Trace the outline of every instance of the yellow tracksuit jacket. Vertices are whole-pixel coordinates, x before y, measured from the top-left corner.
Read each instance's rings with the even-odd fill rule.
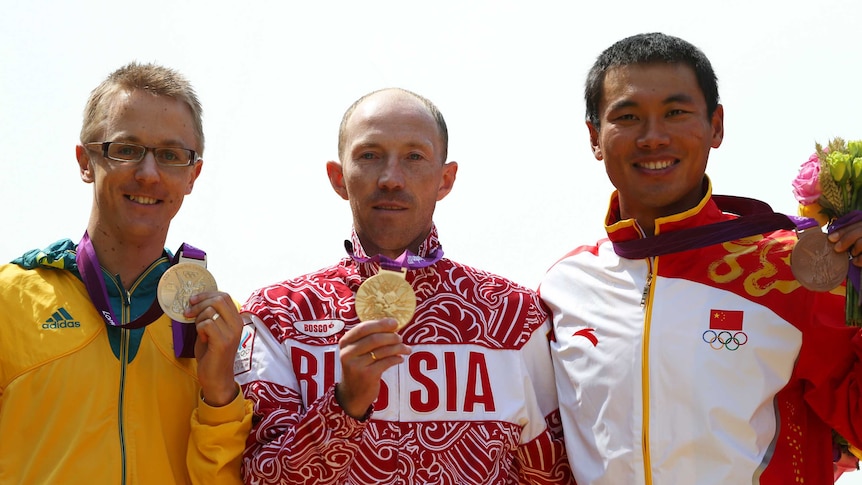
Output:
[[[65,239],[42,251],[31,251],[11,264],[0,266],[0,484],[135,484],[240,483],[240,458],[251,424],[251,404],[240,397],[225,407],[213,408],[200,401],[195,359],[174,357],[170,319],[164,315],[144,329],[130,330],[107,326],[91,302],[74,262],[74,243]],[[125,323],[145,312],[155,297],[159,277],[171,265],[167,256],[155,261],[127,293],[113,276],[103,273],[115,315]]]

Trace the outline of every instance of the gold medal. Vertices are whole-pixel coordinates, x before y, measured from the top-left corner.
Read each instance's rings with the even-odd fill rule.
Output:
[[[838,286],[846,279],[850,262],[847,254],[837,252],[833,249],[834,243],[829,242],[826,235],[817,227],[809,230],[801,232],[797,242],[791,253],[791,259],[790,264],[793,275],[801,285],[810,290],[822,292],[832,290]]]
[[[406,326],[412,319],[416,306],[416,299],[414,291],[405,278],[405,273],[386,270],[381,270],[378,274],[366,280],[359,288],[355,297],[355,308],[360,321],[374,320],[387,317],[396,318],[399,330]]]
[[[158,300],[163,312],[176,321],[184,323],[193,323],[194,319],[187,319],[182,313],[190,306],[189,300],[192,295],[208,291],[216,291],[217,287],[214,277],[206,268],[198,264],[185,262],[172,265],[162,276],[159,282],[157,292]]]

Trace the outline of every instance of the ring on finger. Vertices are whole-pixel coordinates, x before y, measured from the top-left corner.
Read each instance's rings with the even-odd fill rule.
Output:
[[[377,358],[374,352],[372,351],[369,352],[369,353],[372,359],[375,361],[377,360]]]
[[[216,312],[211,318],[211,319],[213,322],[219,319],[220,318],[220,314]]]

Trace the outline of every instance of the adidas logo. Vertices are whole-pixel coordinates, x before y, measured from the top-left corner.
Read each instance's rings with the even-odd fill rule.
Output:
[[[69,313],[65,308],[61,307],[48,318],[42,325],[43,330],[44,329],[73,328],[81,326],[80,322],[73,319]]]

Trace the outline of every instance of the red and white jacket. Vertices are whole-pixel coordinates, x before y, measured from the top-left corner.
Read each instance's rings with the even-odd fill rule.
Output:
[[[862,339],[858,329],[844,327],[844,287],[825,293],[809,292],[794,279],[788,263],[797,234],[783,230],[656,257],[633,260],[621,258],[614,251],[612,243],[641,237],[636,221],[619,219],[619,200],[614,193],[606,222],[609,239],[573,250],[549,270],[538,293],[551,310],[556,341],[552,345],[566,445],[579,485],[698,484],[832,484],[831,427],[856,444],[862,437],[860,398]],[[656,234],[712,223],[736,217],[719,211],[709,189],[697,208],[656,220]]]
[[[346,415],[334,400],[334,386],[340,377],[338,338],[359,322],[354,309],[354,295],[360,284],[378,271],[377,263],[358,263],[349,257],[334,266],[256,291],[243,307],[246,326],[236,364],[237,378],[254,407],[255,420],[242,466],[246,483],[369,484],[508,484],[521,483],[554,484],[573,483],[561,437],[549,343],[550,323],[534,292],[495,275],[443,259],[426,268],[410,270],[405,277],[415,290],[418,303],[413,321],[400,331],[404,342],[413,348],[405,363],[386,370],[371,417],[361,422]],[[419,249],[422,257],[439,245],[435,228]],[[356,256],[365,256],[354,232],[353,241]]]

